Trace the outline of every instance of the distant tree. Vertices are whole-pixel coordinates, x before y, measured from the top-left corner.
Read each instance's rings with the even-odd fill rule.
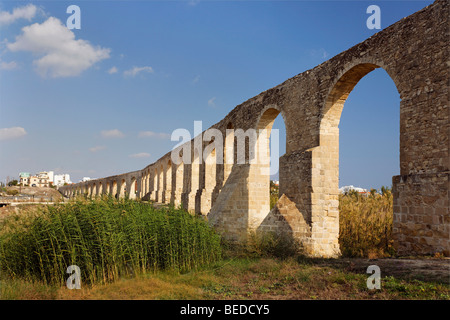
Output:
[[[391,188],[383,186],[381,188],[381,192],[383,196],[388,196],[390,195],[392,191],[391,192]]]
[[[6,191],[7,195],[11,195],[13,196],[19,194],[19,191],[14,189],[15,190],[8,190]]]
[[[14,179],[15,180],[12,180],[8,182],[8,186],[17,186],[18,184],[18,180]]]

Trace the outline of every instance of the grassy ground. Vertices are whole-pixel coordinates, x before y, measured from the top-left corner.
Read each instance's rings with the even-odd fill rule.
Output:
[[[70,290],[66,288],[14,280],[3,281],[0,286],[1,299],[74,299],[119,300],[128,299],[201,300],[205,299],[216,300],[237,300],[241,299],[264,300],[314,299],[321,300],[376,299],[390,300],[415,299],[450,300],[450,291],[449,278],[445,276],[445,265],[448,271],[449,259],[425,259],[431,264],[438,262],[444,266],[440,277],[429,277],[425,274],[412,274],[411,269],[407,266],[401,270],[387,266],[390,259],[371,260],[365,259],[310,259],[299,256],[282,259],[266,257],[254,257],[247,255],[237,255],[228,257],[211,266],[181,274],[167,271],[143,274],[132,278],[122,278],[112,284],[87,286],[82,284],[81,290]],[[373,264],[379,265],[382,271],[381,289],[367,289],[367,279],[370,275],[366,273],[367,267]]]
[[[351,228],[355,233],[346,232],[341,235],[357,235],[365,247],[351,246],[351,242],[341,242],[341,245],[347,244],[353,251],[347,251],[348,256],[338,259],[313,259],[290,253],[279,259],[279,251],[264,251],[253,248],[236,249],[225,246],[223,258],[211,264],[194,268],[188,272],[178,272],[163,270],[138,274],[131,276],[125,275],[107,284],[82,282],[80,290],[70,290],[60,284],[46,285],[41,282],[8,277],[4,274],[0,275],[0,298],[13,300],[26,299],[88,300],[93,299],[123,300],[127,299],[202,300],[206,299],[215,300],[237,299],[322,300],[380,299],[386,300],[415,299],[450,300],[450,258],[397,259],[391,258],[373,259],[373,252],[363,249],[375,244],[380,244],[376,251],[378,258],[386,256],[390,249],[389,234],[390,219],[373,220],[374,210],[364,210],[363,218]],[[363,199],[353,195],[355,201],[343,202],[341,208],[346,216],[342,221],[354,221],[353,211],[344,208],[359,208],[380,207],[379,199],[390,209],[388,198]],[[378,265],[381,270],[381,289],[367,289],[367,280],[370,275],[366,273],[368,265]],[[380,234],[388,237],[364,238],[365,226],[359,226],[370,218],[373,226],[379,226]]]

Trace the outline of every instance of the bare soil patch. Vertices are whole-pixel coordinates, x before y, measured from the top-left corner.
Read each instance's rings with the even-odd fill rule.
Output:
[[[407,257],[403,258],[390,258],[374,259],[352,258],[330,259],[310,259],[311,262],[320,266],[327,266],[362,274],[366,272],[369,265],[376,265],[380,267],[382,277],[387,276],[392,276],[396,278],[407,280],[418,280],[426,282],[437,282],[450,285],[450,258],[413,257]]]

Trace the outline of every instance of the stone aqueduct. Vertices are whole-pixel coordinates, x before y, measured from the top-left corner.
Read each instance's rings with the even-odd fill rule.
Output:
[[[441,252],[448,256],[450,252],[449,173],[449,65],[449,6],[447,0],[437,0],[431,5],[401,20],[360,43],[312,69],[304,72],[250,99],[234,108],[225,118],[211,127],[220,131],[225,138],[223,151],[210,148],[208,160],[176,165],[171,159],[171,151],[142,170],[61,187],[60,192],[66,196],[86,193],[90,196],[108,194],[181,205],[189,211],[207,216],[208,221],[227,239],[244,242],[250,231],[262,232],[271,231],[287,235],[298,241],[310,256],[334,257],[339,255],[338,237],[339,233],[338,185],[339,169],[339,123],[342,110],[347,97],[359,80],[376,68],[383,68],[393,80],[400,95],[400,175],[392,177],[394,200],[394,241],[399,254],[427,254]],[[250,163],[232,164],[228,161],[217,161],[218,157],[236,160],[235,138],[229,129],[271,129],[274,120],[280,112],[286,126],[286,153],[281,157],[279,166],[280,198],[275,207],[270,211],[269,194],[270,175],[264,174],[264,165]],[[191,159],[198,158],[213,142],[200,135],[202,150],[195,151],[197,137],[188,142],[192,144]],[[268,137],[257,137],[264,140],[268,143]]]

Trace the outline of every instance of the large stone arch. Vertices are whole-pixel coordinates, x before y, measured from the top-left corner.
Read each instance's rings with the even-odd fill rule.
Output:
[[[329,255],[339,255],[340,251],[338,242],[339,234],[339,124],[344,105],[349,95],[361,79],[374,70],[380,68],[384,63],[378,61],[375,65],[374,60],[369,57],[364,59],[357,58],[349,63],[337,76],[324,100],[319,127],[319,146],[313,149],[311,170],[312,188],[320,192],[312,193],[311,214],[310,227],[311,237],[310,245],[313,252],[323,252]],[[396,80],[391,78],[395,85],[398,91]],[[389,74],[389,70],[383,69]],[[401,109],[401,104],[397,107]]]

